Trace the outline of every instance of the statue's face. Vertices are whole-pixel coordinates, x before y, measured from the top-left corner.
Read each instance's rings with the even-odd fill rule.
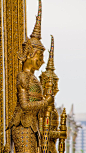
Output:
[[[42,51],[38,49],[37,50],[37,51],[34,56],[33,59],[33,67],[35,70],[39,70],[39,69],[44,62],[43,59],[43,51]]]

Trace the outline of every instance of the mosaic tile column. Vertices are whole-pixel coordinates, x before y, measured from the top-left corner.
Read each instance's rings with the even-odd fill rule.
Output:
[[[4,104],[3,101],[3,40],[2,31],[3,27],[1,26],[3,26],[2,21],[3,23],[2,18],[2,8],[3,10],[2,5],[2,1],[0,1],[0,153],[2,152],[4,144],[4,117],[3,104]]]
[[[16,83],[16,79],[18,72],[22,70],[22,64],[18,59],[18,54],[20,49],[22,49],[22,44],[25,40],[27,36],[26,33],[27,33],[26,22],[26,0],[14,0],[16,1],[10,0],[3,0],[4,14],[4,43],[5,61],[5,86],[6,92],[5,90],[6,96],[5,94],[6,103],[5,101],[6,109],[6,128],[8,127],[8,123],[9,123],[12,117],[17,101],[17,94]],[[9,130],[7,131],[6,132],[6,142],[8,145],[10,150],[11,143],[10,130]]]

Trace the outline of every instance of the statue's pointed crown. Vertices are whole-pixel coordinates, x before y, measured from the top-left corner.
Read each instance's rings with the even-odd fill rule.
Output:
[[[32,38],[28,39],[30,38],[27,38],[26,43],[25,41],[22,45],[23,49],[23,53],[22,54],[20,50],[19,53],[19,54],[18,58],[23,61],[27,60],[26,59],[27,54],[29,53],[29,56],[32,57],[33,57],[36,51],[36,49],[39,49],[43,51],[45,50],[45,48],[42,44],[40,40],[41,38],[41,21],[42,7],[41,0],[39,0],[39,1],[38,15],[36,17],[36,23],[32,33],[30,36]]]
[[[55,70],[54,65],[54,38],[51,34],[51,47],[49,53],[49,58],[48,63],[46,69],[50,69]]]
[[[36,17],[36,23],[32,33],[30,36],[32,39],[33,37],[36,38],[41,39],[41,19],[42,11],[42,7],[41,0],[39,0],[39,2],[38,15]]]

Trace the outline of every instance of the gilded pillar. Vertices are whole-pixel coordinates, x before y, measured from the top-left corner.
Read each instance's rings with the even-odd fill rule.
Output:
[[[2,21],[3,23],[2,16],[3,12],[2,14],[3,8],[2,9],[3,4],[1,0],[0,2],[0,153],[2,152],[4,144],[4,111],[3,107],[4,103],[3,90],[3,33],[2,35],[3,29],[3,24]]]
[[[26,0],[14,0],[16,1],[10,0],[3,0],[3,6],[4,10],[3,13],[4,21],[3,25],[4,31],[4,44],[5,62],[5,98],[6,99],[4,108],[6,108],[6,118],[5,123],[6,121],[6,125],[5,130],[8,126],[8,122],[9,123],[11,119],[16,105],[17,99],[16,79],[18,72],[22,70],[22,64],[18,58],[19,51],[22,47],[22,44],[25,40],[27,36],[26,33],[27,33],[26,22]],[[7,130],[6,133],[6,142],[8,145],[9,151],[11,146],[10,140],[11,142],[10,131],[11,130]]]

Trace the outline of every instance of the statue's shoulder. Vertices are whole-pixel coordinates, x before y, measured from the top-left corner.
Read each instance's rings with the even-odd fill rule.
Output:
[[[20,85],[23,87],[27,87],[27,86],[29,82],[29,76],[26,72],[22,71],[20,71],[17,76],[17,88],[19,84]]]

